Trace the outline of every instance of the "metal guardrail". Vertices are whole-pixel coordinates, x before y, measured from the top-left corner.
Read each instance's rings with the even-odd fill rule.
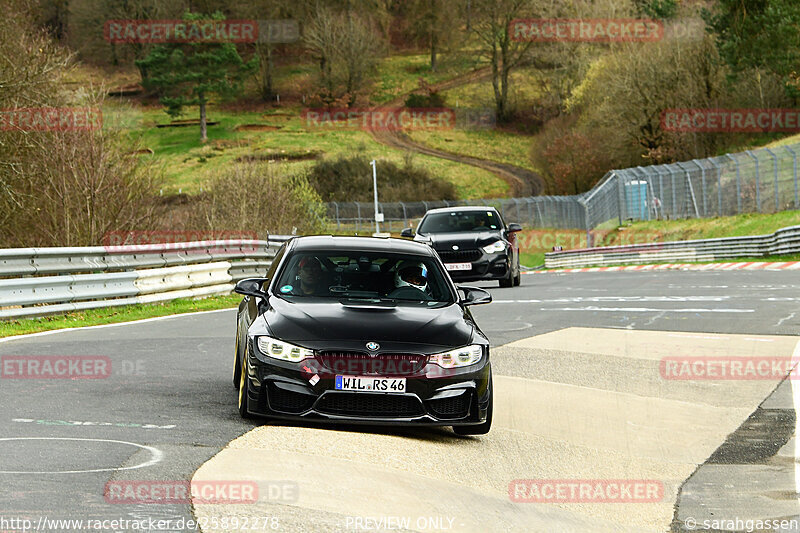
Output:
[[[642,264],[671,261],[715,261],[746,257],[761,257],[800,253],[800,226],[792,226],[777,230],[774,234],[754,236],[720,238],[700,240],[661,242],[551,252],[545,253],[545,268],[565,268],[627,264]]]
[[[0,306],[0,319],[42,316],[72,311],[146,303],[230,293],[235,283],[244,278],[262,275],[269,267],[278,247],[293,236],[270,236],[268,241],[248,240],[204,241],[181,243],[107,246],[0,249],[0,278]]]

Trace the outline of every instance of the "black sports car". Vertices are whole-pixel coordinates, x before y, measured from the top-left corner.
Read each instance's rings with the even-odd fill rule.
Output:
[[[498,280],[501,287],[517,286],[521,283],[519,253],[519,248],[515,234],[523,229],[519,224],[513,223],[506,225],[499,213],[494,208],[488,207],[469,206],[428,210],[418,225],[416,236],[411,228],[406,228],[401,232],[401,236],[427,243],[437,251],[450,275],[456,281]]]
[[[234,383],[239,391],[238,408],[243,417],[254,415],[281,418],[372,423],[451,425],[458,434],[483,434],[489,431],[492,418],[492,384],[488,340],[474,321],[468,306],[492,301],[488,292],[475,287],[455,287],[439,258],[429,246],[400,239],[312,236],[291,239],[279,250],[265,278],[246,279],[237,283],[235,291],[245,296],[238,310],[234,372]]]

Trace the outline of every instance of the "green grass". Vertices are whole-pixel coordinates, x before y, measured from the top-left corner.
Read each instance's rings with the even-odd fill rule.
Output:
[[[592,236],[594,246],[608,245],[637,244],[652,242],[659,242],[769,234],[781,228],[800,224],[800,211],[785,211],[773,214],[750,214],[717,218],[638,222],[623,227],[606,229],[594,229]],[[523,231],[520,236],[521,263],[527,266],[537,266],[544,263],[544,253],[551,251],[553,246],[562,246],[564,250],[586,248],[586,234],[584,230],[535,229]],[[742,261],[753,260],[788,261],[787,256],[777,256],[773,258],[741,259]]]
[[[220,172],[241,156],[262,156],[319,152],[326,157],[363,153],[370,157],[387,159],[401,164],[406,153],[377,143],[367,132],[355,129],[321,128],[305,122],[301,116],[301,107],[287,107],[277,111],[265,106],[264,111],[233,112],[212,105],[207,116],[220,124],[208,128],[209,141],[204,146],[199,139],[199,127],[157,128],[156,124],[168,124],[171,119],[158,107],[137,109],[122,105],[110,106],[104,112],[107,124],[112,124],[126,134],[140,139],[143,146],[152,150],[153,154],[139,157],[151,158],[163,166],[165,173],[164,194],[182,192],[191,194],[199,192],[204,181],[216,172]],[[415,163],[428,170],[434,176],[453,183],[460,198],[502,197],[508,193],[508,184],[490,172],[474,167],[423,155],[414,157]],[[287,172],[301,171],[314,163],[310,161],[284,162]],[[254,124],[275,128],[269,131],[236,131],[237,125]],[[195,118],[189,113],[182,118]]]
[[[420,130],[409,132],[409,136],[414,140],[432,148],[458,154],[466,155],[510,164],[536,171],[530,159],[529,154],[533,140],[532,136],[522,135],[496,129],[474,130]]]
[[[762,257],[741,257],[726,259],[722,259],[710,261],[687,261],[683,260],[667,261],[650,261],[646,264],[658,265],[663,264],[694,264],[703,265],[701,264],[737,263],[756,262],[765,263],[774,263],[800,261],[800,254],[788,254]],[[590,265],[575,267],[563,267],[566,268],[599,268],[613,266],[634,266],[640,263],[620,263],[612,265]],[[561,268],[550,268],[546,270],[564,270]]]
[[[509,102],[512,108],[516,107],[523,109],[535,106],[539,101],[542,95],[541,72],[532,67],[522,67],[512,71],[510,76],[509,93]],[[457,87],[441,92],[446,99],[448,106],[461,107],[477,107],[494,109],[495,101],[494,92],[491,79],[487,78],[481,81]]]
[[[430,68],[430,56],[426,54],[415,54],[411,55],[394,55],[386,58],[379,64],[371,99],[373,103],[380,104],[386,103],[419,88],[419,80],[423,79],[427,84],[432,84],[447,80],[475,69],[479,66],[474,58],[466,54],[454,56],[440,55],[438,59],[437,69],[434,73]]]
[[[48,317],[0,321],[0,337],[5,337],[52,330],[116,323],[177,314],[220,309],[233,308],[237,306],[242,297],[236,294],[194,300],[190,299],[179,299],[164,303],[141,305],[134,305],[115,308],[90,310]]]

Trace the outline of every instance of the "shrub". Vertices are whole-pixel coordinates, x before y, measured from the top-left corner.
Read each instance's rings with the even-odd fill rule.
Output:
[[[373,200],[373,186],[372,169],[369,159],[363,156],[355,156],[322,160],[308,171],[308,181],[325,201],[350,202],[368,202]],[[434,177],[426,170],[416,166],[409,159],[401,166],[390,161],[380,160],[377,164],[377,176],[379,200],[383,202],[456,199],[456,189],[452,183]]]
[[[411,108],[442,108],[446,106],[445,98],[437,92],[431,92],[427,94],[411,93],[407,98],[405,102],[405,106]]]
[[[247,162],[235,164],[222,173],[208,180],[204,186],[205,192],[198,198],[193,217],[190,221],[191,227],[216,231],[252,231],[264,237],[268,234],[289,234],[295,227],[298,233],[307,234],[319,233],[326,227],[325,207],[304,176],[295,176],[283,174],[272,164],[264,162]]]

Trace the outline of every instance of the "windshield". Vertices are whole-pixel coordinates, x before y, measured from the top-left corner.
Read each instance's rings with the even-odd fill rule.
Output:
[[[446,233],[490,230],[495,231],[499,230],[503,226],[496,211],[490,210],[483,211],[469,210],[467,211],[457,211],[428,214],[421,222],[417,232],[420,233]]]
[[[291,256],[282,270],[275,288],[276,294],[287,299],[304,298],[308,297],[370,301],[377,303],[422,302],[432,305],[439,303],[453,303],[454,299],[443,272],[433,258],[381,252],[342,252],[315,252],[296,253]]]

